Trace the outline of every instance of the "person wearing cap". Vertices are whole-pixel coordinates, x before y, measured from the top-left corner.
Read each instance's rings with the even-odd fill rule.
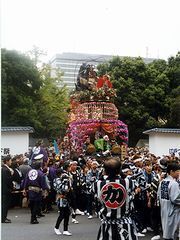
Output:
[[[36,160],[40,161],[44,161],[43,160],[44,155],[43,154],[39,154],[34,157],[35,162]]]
[[[1,222],[4,223],[11,223],[11,220],[7,218],[8,212],[9,206],[10,208],[12,194],[13,186],[13,176],[14,172],[12,168],[11,169],[12,159],[10,155],[8,155],[3,157],[2,156],[3,164],[1,168],[1,195],[2,199],[1,208]]]
[[[26,176],[25,180],[24,178],[23,187],[24,187],[23,191],[23,195],[26,196],[28,195],[30,203],[31,215],[31,219],[30,223],[33,224],[38,224],[37,217],[43,216],[45,215],[40,215],[41,203],[42,197],[46,196],[48,191],[48,187],[44,173],[40,170],[41,166],[41,162],[42,156],[38,156],[36,160],[33,164],[33,169],[30,170]]]
[[[33,164],[34,161],[38,159],[35,159],[35,157],[41,154],[43,154],[43,161],[42,166],[44,166],[42,167],[47,166],[48,160],[48,154],[46,150],[43,145],[43,141],[41,139],[37,141],[35,147],[33,147],[33,148],[30,155],[29,160],[30,158],[30,164]]]
[[[178,239],[180,232],[180,187],[177,181],[179,179],[180,175],[180,166],[179,162],[174,161],[167,164],[167,177],[161,181],[158,190],[158,197],[160,202],[161,212],[161,219],[163,235],[163,238],[167,240],[173,239],[174,240]]]

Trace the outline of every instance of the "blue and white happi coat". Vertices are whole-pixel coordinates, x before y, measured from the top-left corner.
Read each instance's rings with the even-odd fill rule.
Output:
[[[166,178],[161,181],[158,189],[158,193],[157,194],[160,202],[161,212],[161,218],[163,234],[163,238],[168,239],[176,239],[178,234],[180,237],[180,187],[177,181],[169,175]]]
[[[136,228],[134,223],[130,216],[132,206],[133,206],[132,202],[133,198],[133,192],[134,188],[132,180],[127,178],[122,180],[118,175],[117,177],[113,179],[106,178],[96,181],[93,186],[93,191],[97,196],[101,204],[101,209],[99,213],[99,216],[101,220],[101,225],[98,234],[97,239],[100,240],[133,240],[137,239],[136,234]]]

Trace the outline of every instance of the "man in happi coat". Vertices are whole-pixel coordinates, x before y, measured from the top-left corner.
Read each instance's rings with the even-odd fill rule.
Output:
[[[63,233],[63,235],[70,236],[72,235],[72,233],[68,231],[69,220],[70,214],[70,193],[72,189],[72,182],[69,173],[69,163],[67,160],[63,165],[63,169],[61,168],[57,169],[57,178],[55,178],[53,182],[53,186],[55,190],[57,193],[57,204],[59,211],[59,215],[56,221],[54,230],[57,235],[61,235],[60,229],[59,228],[62,221],[64,220]]]
[[[167,178],[163,179],[159,186],[158,191],[158,196],[160,201],[161,213],[161,219],[163,234],[163,238],[167,240],[174,239],[172,240],[180,239],[177,237],[180,237],[179,233],[180,227],[180,189],[179,185],[177,181],[179,179],[180,169],[180,164],[177,162],[173,162],[168,164],[167,169]]]
[[[38,224],[37,217],[39,217],[44,216],[44,215],[40,213],[41,206],[41,202],[43,197],[47,196],[48,190],[49,189],[48,187],[44,173],[40,170],[41,166],[41,162],[42,154],[40,154],[40,155],[36,157],[36,160],[33,165],[33,168],[29,171],[24,180],[23,187],[24,187],[23,191],[23,195],[25,196],[28,194],[30,205],[31,215],[31,219],[30,223],[33,224]]]
[[[120,160],[116,158],[111,158],[104,161],[104,168],[105,172],[104,177],[96,182],[93,186],[93,190],[101,203],[101,209],[99,212],[99,216],[101,220],[101,225],[98,233],[97,240],[122,240],[129,239],[133,240],[137,239],[136,235],[136,229],[135,225],[130,216],[130,214],[132,199],[133,185],[131,179],[123,179],[119,176],[121,165]]]
[[[33,148],[29,158],[30,160],[30,165],[33,165],[34,161],[37,160],[36,157],[41,154],[43,154],[43,158],[42,167],[47,167],[48,161],[48,155],[47,151],[44,146],[44,144],[42,140],[38,140],[36,144]]]

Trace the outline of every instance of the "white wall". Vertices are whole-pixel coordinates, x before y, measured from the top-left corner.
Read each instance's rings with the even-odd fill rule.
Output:
[[[149,151],[157,156],[168,155],[170,154],[169,150],[172,149],[179,149],[179,153],[180,151],[180,134],[168,133],[150,133],[149,136]],[[177,152],[176,155],[178,154]]]
[[[29,142],[29,133],[25,132],[1,132],[1,155],[4,155],[4,150],[5,148],[10,150],[9,154],[13,155],[20,154],[25,154],[23,153],[28,152]]]

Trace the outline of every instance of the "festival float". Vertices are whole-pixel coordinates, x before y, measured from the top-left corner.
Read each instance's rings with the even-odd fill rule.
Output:
[[[70,110],[67,134],[68,135],[71,148],[71,151],[75,152],[79,155],[82,154],[88,156],[93,156],[99,158],[99,159],[106,156],[117,155],[123,155],[128,143],[128,129],[126,124],[122,122],[119,118],[118,110],[114,104],[114,100],[116,96],[116,92],[112,84],[108,75],[98,76],[96,71],[93,65],[86,64],[84,63],[80,68],[77,79],[76,89],[70,96],[71,109]]]

